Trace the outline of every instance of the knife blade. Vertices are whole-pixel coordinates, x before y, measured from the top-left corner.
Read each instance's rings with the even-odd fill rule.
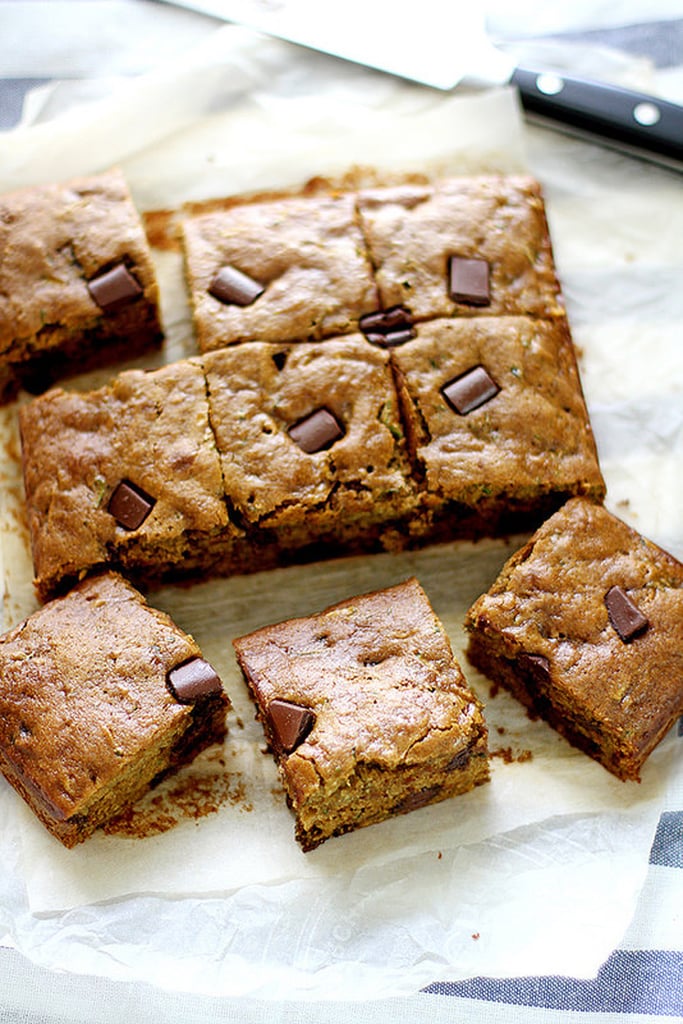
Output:
[[[487,38],[484,13],[478,5],[436,0],[420,0],[418,7],[403,0],[346,0],[339,16],[317,0],[165,0],[343,59],[442,90],[451,90],[461,83],[483,86],[510,84],[517,88],[523,108],[531,119],[683,172],[683,106],[650,94],[627,89],[602,81],[578,77],[550,68],[531,68],[519,66]]]

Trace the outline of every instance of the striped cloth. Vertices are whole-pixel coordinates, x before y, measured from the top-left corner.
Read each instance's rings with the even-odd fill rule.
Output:
[[[350,1005],[337,1002],[310,1002],[272,1003],[262,1000],[203,997],[164,992],[142,984],[54,973],[29,962],[14,950],[0,948],[0,1024],[71,1024],[82,1021],[91,1024],[118,1024],[122,1021],[160,1020],[202,1024],[207,1020],[245,1024],[347,1024],[351,1013],[356,1024],[406,1024],[429,1019],[431,1023],[504,1024],[566,1024],[567,1020],[593,1021],[605,1024],[683,1020],[683,807],[663,812],[652,847],[648,877],[635,918],[622,946],[612,953],[594,980],[544,976],[506,979],[478,978],[460,982],[436,984],[412,997]]]

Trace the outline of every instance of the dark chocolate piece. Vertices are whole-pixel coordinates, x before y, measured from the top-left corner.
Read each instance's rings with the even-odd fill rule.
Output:
[[[386,310],[380,310],[363,315],[359,321],[359,326],[367,340],[375,344],[393,347],[401,344],[415,337],[412,314],[403,306],[394,306]]]
[[[532,717],[540,716],[547,719],[552,713],[552,709],[548,694],[552,684],[549,659],[543,655],[523,652],[517,657],[517,666],[523,677],[524,686],[530,702],[529,711]]]
[[[537,654],[532,654],[522,653],[518,659],[518,664],[521,670],[535,679],[545,683],[550,681],[550,663],[547,657]]]
[[[475,258],[467,258],[454,256],[450,258],[449,271],[449,295],[456,302],[477,306],[485,306],[490,304],[489,264],[486,260]]]
[[[368,341],[374,344],[385,347],[394,347],[403,344],[416,336],[416,333],[412,327],[407,329],[394,331],[384,334],[372,332],[367,333],[365,336]]]
[[[168,674],[168,683],[174,697],[181,703],[192,703],[201,698],[210,695],[220,693],[222,689],[222,683],[212,666],[202,658],[196,657],[171,670]]]
[[[627,643],[645,631],[649,624],[647,619],[620,586],[612,586],[605,596],[605,602],[610,622],[623,641]]]
[[[325,450],[344,435],[344,430],[334,416],[326,408],[320,408],[291,427],[289,431],[290,436],[303,451],[310,454]]]
[[[310,709],[291,702],[279,699],[273,699],[268,705],[267,710],[271,726],[274,745],[279,752],[288,754],[294,751],[304,740],[310,732],[315,722],[315,715]]]
[[[114,490],[108,505],[108,511],[123,528],[130,530],[134,530],[141,526],[153,508],[156,501],[129,481],[121,481]]]
[[[103,311],[110,312],[137,299],[143,294],[143,290],[137,281],[129,271],[125,265],[121,263],[96,277],[88,282],[88,289],[92,298]]]
[[[446,401],[461,415],[465,415],[489,401],[498,393],[500,389],[483,366],[477,366],[447,383],[441,390]]]
[[[209,286],[209,293],[218,300],[226,304],[233,304],[241,306],[247,306],[254,302],[265,290],[264,286],[229,264],[220,269]]]
[[[471,754],[471,749],[467,747],[455,755],[448,763],[445,770],[448,772],[460,770],[466,767],[470,760]]]
[[[423,807],[436,799],[440,794],[442,787],[438,785],[435,786],[425,787],[406,796],[394,806],[393,813],[398,814],[406,813]]]

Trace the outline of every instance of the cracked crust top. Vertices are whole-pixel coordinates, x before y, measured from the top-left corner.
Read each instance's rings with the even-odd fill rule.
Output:
[[[220,464],[210,426],[204,374],[199,360],[184,360],[152,372],[128,371],[113,380],[111,384],[94,392],[80,393],[55,389],[21,408],[20,415],[25,484],[38,591],[49,592],[57,579],[80,576],[84,570],[106,562],[123,563],[145,549],[155,552],[154,559],[178,560],[183,558],[185,534],[200,531],[205,534],[229,530]],[[138,527],[131,529],[117,521],[108,508],[113,492],[123,480],[152,499],[152,510]]]
[[[387,353],[366,343],[358,334],[314,345],[279,346],[257,343],[209,354],[204,357],[212,419],[224,472],[228,498],[246,522],[268,526],[298,522],[311,531],[316,508],[321,516],[350,515],[363,509],[377,516],[405,512],[416,498],[403,445],[403,436]],[[336,421],[335,439],[318,451],[305,451],[292,435],[292,428],[321,409]]]
[[[482,176],[470,178],[454,178],[436,182],[433,187],[411,186],[367,190],[359,194],[360,220],[377,280],[382,306],[406,305],[417,319],[457,315],[527,315],[552,317],[563,314],[543,200],[538,182],[525,176]],[[447,289],[448,264],[451,256],[485,259],[491,268],[491,302],[481,308],[452,300]]]
[[[621,750],[617,774],[637,779],[639,765],[683,710],[683,565],[604,508],[585,499],[574,498],[553,515],[507,563],[492,588],[469,609],[466,625],[478,647],[514,666],[520,654],[544,660],[549,692],[557,711],[584,732],[600,735],[605,750]],[[626,643],[611,620],[605,597],[614,586],[625,592],[647,621],[647,628]]]
[[[133,272],[147,302],[156,308],[158,297],[156,278],[144,229],[121,172],[113,169],[105,174],[26,189],[0,197],[0,354],[20,359],[24,350],[45,330],[54,338],[62,331],[73,337],[74,332],[91,330],[102,318],[102,312],[87,288],[87,282],[100,272],[122,262]]]
[[[322,785],[332,791],[343,786],[361,763],[385,771],[451,760],[486,734],[481,705],[469,689],[453,655],[450,643],[419,582],[414,577],[399,585],[346,600],[319,614],[270,626],[233,641],[238,659],[251,688],[268,734],[267,705],[276,698],[309,708],[315,715],[314,725],[302,743],[283,760],[289,792],[295,804],[303,802]]]
[[[401,402],[411,456],[432,494],[472,505],[483,497],[515,496],[524,499],[550,492],[586,493],[599,499],[605,491],[566,320],[542,321],[527,317],[472,317],[430,321],[417,326],[417,338],[394,350],[393,357],[398,373]],[[497,387],[493,397],[460,416],[443,395],[444,386],[477,367],[483,367]]]
[[[246,203],[184,219],[182,227],[187,277],[193,305],[198,344],[203,353],[241,341],[306,341],[357,331],[359,317],[378,308],[377,292],[356,215],[354,195],[344,194],[332,196],[302,197]],[[257,299],[244,305],[223,302],[209,292],[216,274],[226,265],[249,277],[264,289]]]

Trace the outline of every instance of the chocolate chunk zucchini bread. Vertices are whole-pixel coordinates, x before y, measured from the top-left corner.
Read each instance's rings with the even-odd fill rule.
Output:
[[[416,493],[409,476],[387,354],[352,336],[318,347],[250,345],[244,355],[235,349],[177,363],[149,372],[129,371],[98,391],[78,394],[55,389],[21,409],[20,417],[29,518],[38,591],[43,599],[97,566],[115,565],[140,582],[197,574],[242,572],[269,567],[312,546],[364,550],[392,544],[397,520],[405,521],[416,504]]]
[[[519,552],[512,556],[489,591],[474,603],[465,622],[470,634],[468,654],[471,663],[522,701],[533,716],[544,718],[566,738],[623,780],[637,780],[645,760],[683,711],[683,565],[602,507],[579,498],[573,499],[546,521]]]
[[[136,801],[165,774],[192,760],[203,748],[224,741],[229,701],[215,672],[203,658],[193,638],[178,628],[166,614],[154,609],[119,575],[108,572],[85,580],[66,595],[48,603],[0,639],[0,769],[46,827],[64,845],[71,848]]]
[[[39,595],[43,598],[77,581],[87,571],[112,564],[132,577],[155,578],[163,568],[203,569],[232,549],[240,531],[227,517],[220,462],[210,425],[204,372],[200,364],[188,359],[151,372],[127,371],[101,390],[83,393],[53,389],[20,410],[28,516]]]
[[[358,330],[359,317],[378,308],[379,302],[370,259],[365,246],[352,193],[314,198],[294,197],[259,203],[240,203],[225,211],[213,211],[185,219],[183,223],[183,238],[187,261],[188,284],[192,298],[197,339],[201,352],[222,348],[228,343],[250,340],[275,341],[317,340]]]
[[[129,358],[162,341],[158,313],[158,289],[148,241],[122,174],[114,169],[104,174],[21,190],[0,197],[0,398],[7,401],[21,384],[33,390],[43,390],[59,375],[81,371],[117,358]]]
[[[525,176],[484,176],[465,179],[448,179],[429,185],[402,185],[324,197],[300,197],[229,204],[224,208],[187,216],[181,224],[187,275],[200,350],[206,351],[249,340],[306,341],[357,331],[370,314],[402,307],[415,320],[477,315],[528,315],[550,319],[563,314],[542,195],[537,182]],[[221,285],[231,275],[242,287]]]
[[[418,491],[410,475],[388,353],[366,343],[361,335],[349,335],[318,344],[281,346],[253,343],[209,353],[202,359],[207,379],[210,416],[221,462],[227,503],[257,553],[271,540],[282,558],[309,551],[320,553],[337,550],[368,551],[392,546],[397,524],[407,524],[418,512]]]
[[[561,305],[540,189],[530,178],[488,178],[240,203],[185,218],[183,237],[201,356],[145,375],[121,375],[107,388],[77,397],[57,389],[21,408],[23,459],[36,579],[43,598],[100,564],[122,568],[143,582],[192,572],[237,573],[314,557],[374,551],[534,527],[572,495],[601,499],[605,493],[567,322]]]
[[[540,319],[527,316],[477,317],[430,320],[417,326],[414,337],[391,353],[413,475],[419,483],[424,519],[422,527],[432,538],[453,536],[455,522],[459,536],[475,536],[526,527],[557,508],[565,496],[584,494],[597,499],[603,495],[603,484],[566,318]]]
[[[413,578],[397,586],[348,599],[317,614],[268,626],[232,641],[279,771],[288,802],[296,816],[296,838],[306,852],[335,836],[467,791],[488,780],[487,732],[480,704],[468,688],[442,626],[418,581]]]

